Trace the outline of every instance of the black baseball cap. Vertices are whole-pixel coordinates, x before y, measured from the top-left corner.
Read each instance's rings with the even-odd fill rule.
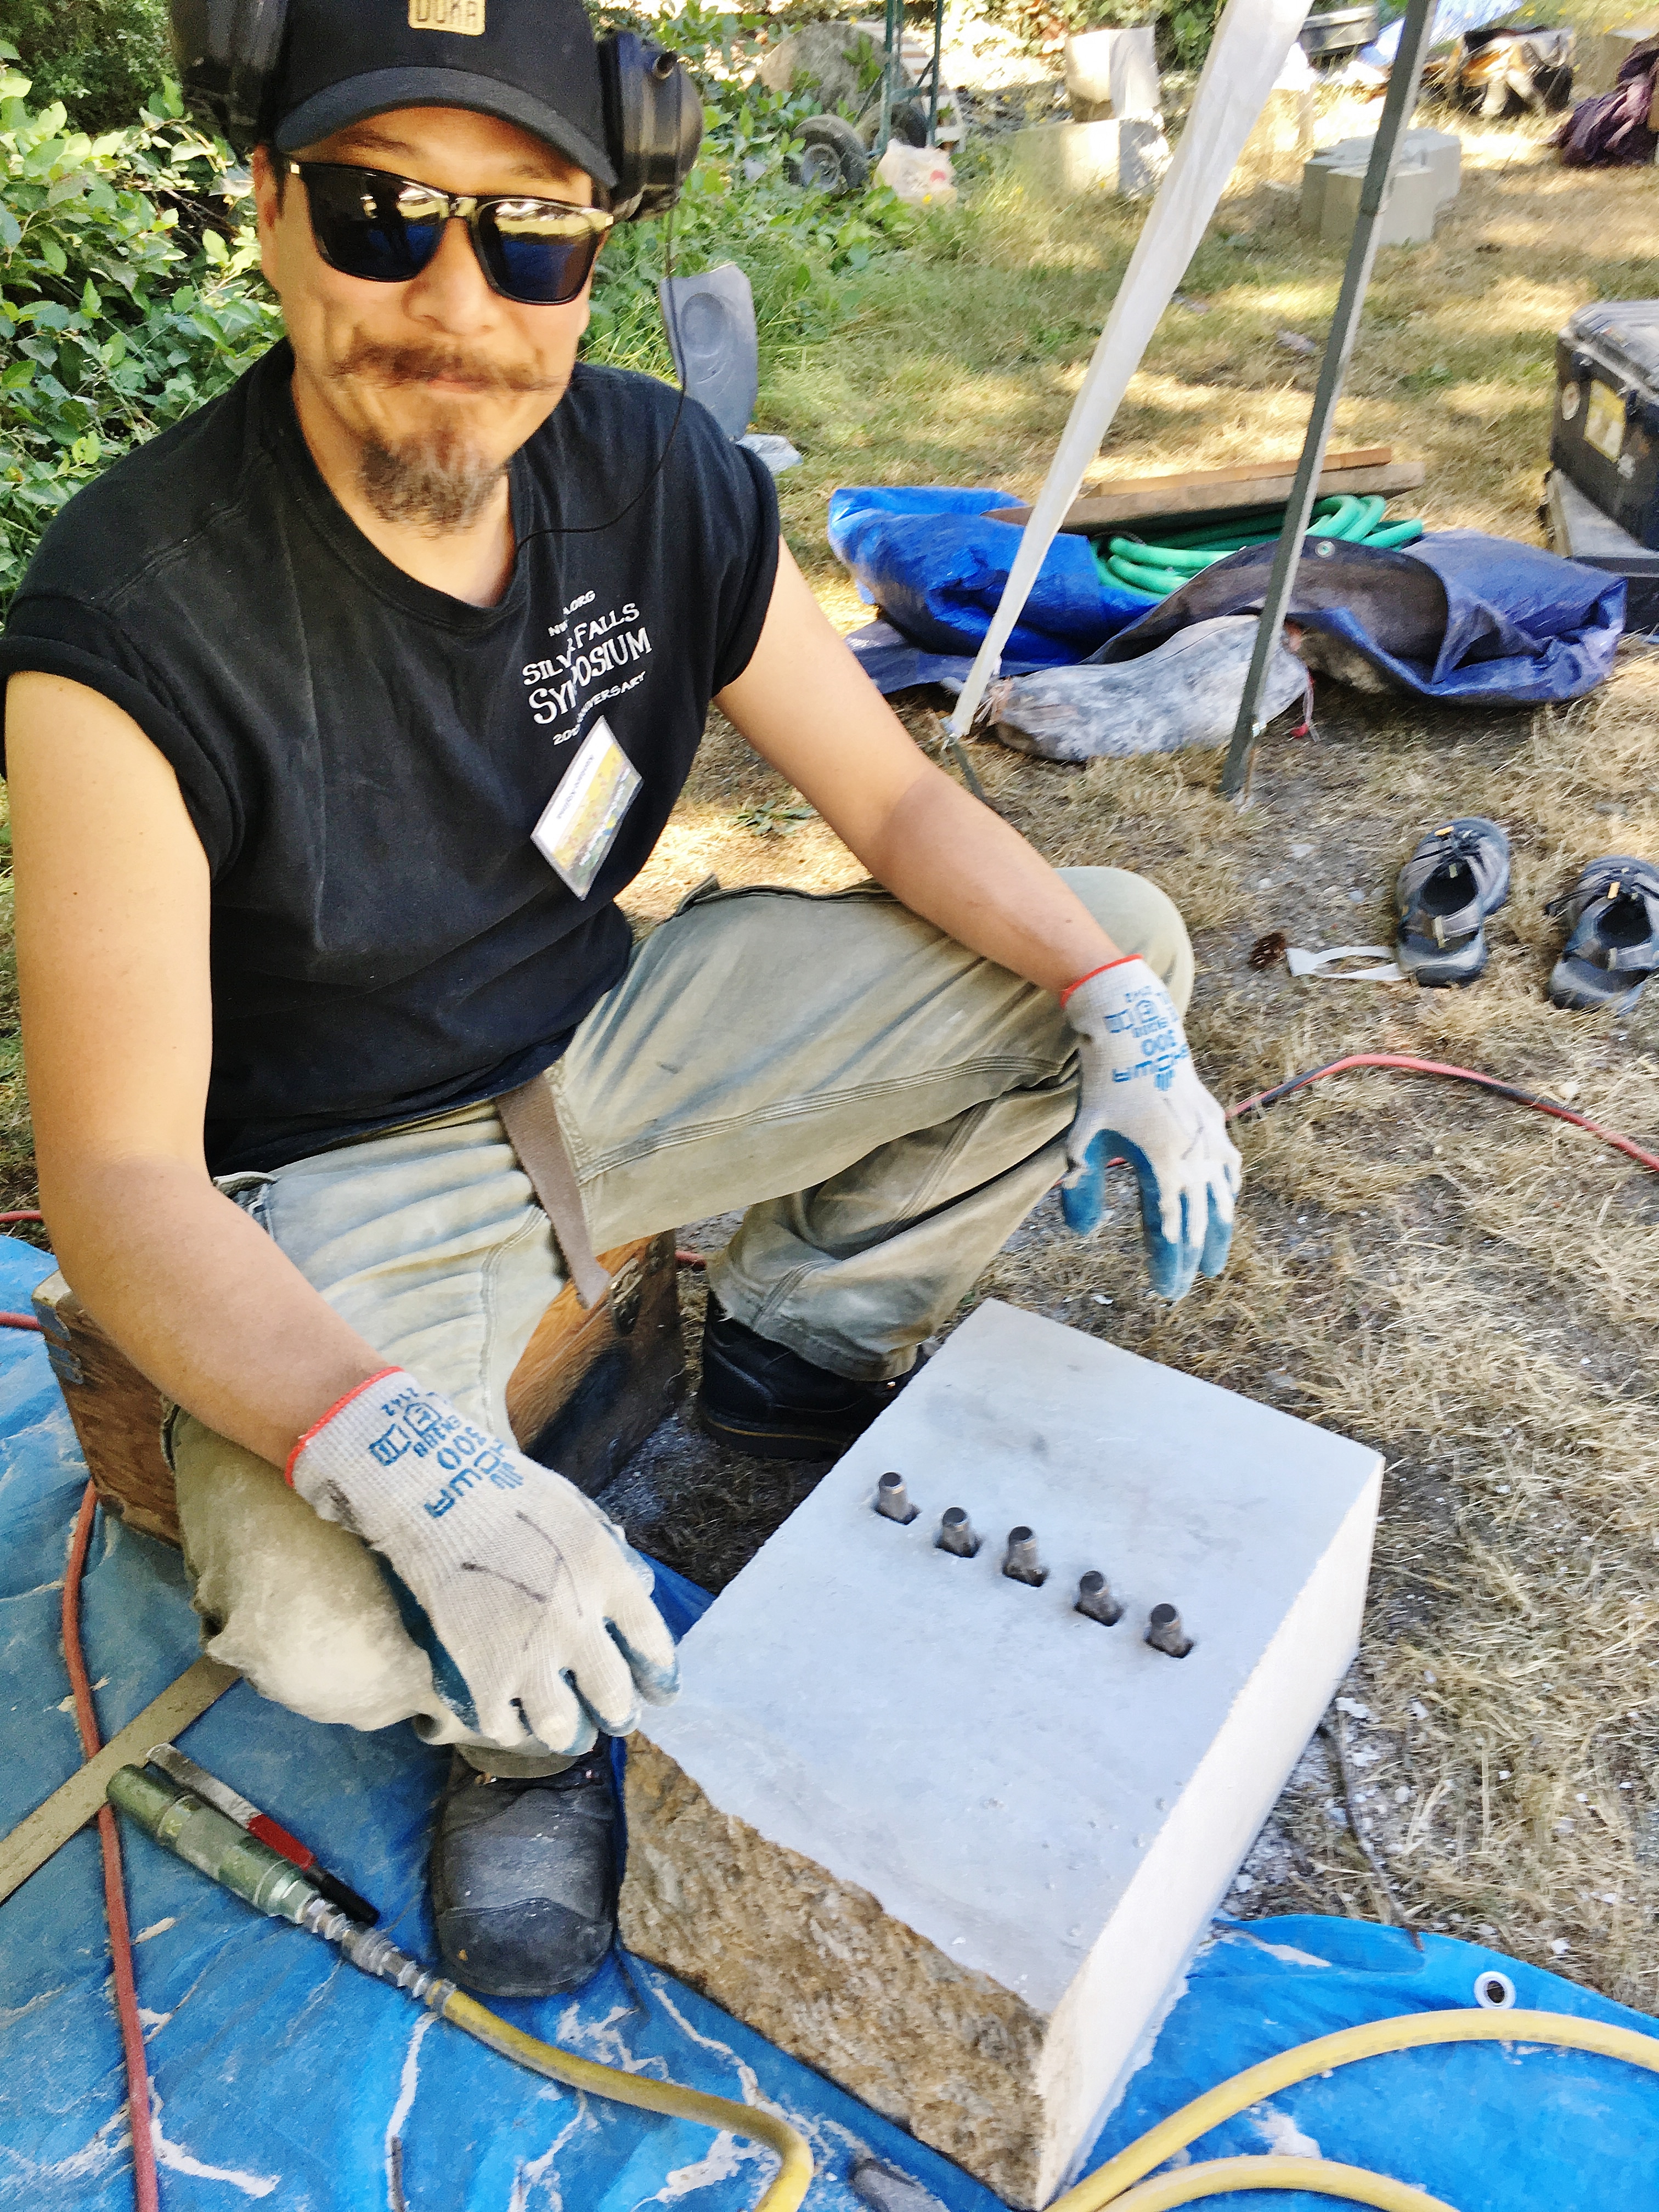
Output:
[[[593,33],[582,0],[293,0],[276,102],[276,146],[289,154],[374,114],[410,106],[452,106],[497,117],[537,135],[605,188],[617,185],[617,173],[606,150],[601,82]]]

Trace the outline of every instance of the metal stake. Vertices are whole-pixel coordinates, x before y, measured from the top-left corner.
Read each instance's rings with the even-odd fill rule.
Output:
[[[1255,748],[1264,727],[1258,713],[1272,653],[1282,630],[1322,468],[1336,404],[1343,387],[1376,251],[1376,230],[1398,141],[1415,107],[1422,65],[1431,40],[1437,0],[1409,0],[1382,116],[1362,192],[1339,301],[1328,334],[1309,425],[1271,572],[1239,713],[1223,771],[1221,791],[1227,796],[1246,799]]]
[[[933,49],[927,147],[931,149],[936,146],[941,70],[942,34],[945,0],[935,0]]]
[[[1002,1572],[1004,1576],[1033,1587],[1040,1587],[1047,1577],[1047,1570],[1041,1565],[1034,1532],[1029,1526],[1022,1524],[1010,1529]]]
[[[894,81],[903,21],[902,0],[884,0],[882,91],[878,131],[873,153],[878,161],[884,153],[890,140]]]
[[[976,1555],[980,1541],[973,1528],[968,1515],[963,1509],[953,1507],[944,1512],[935,1540],[937,1547],[953,1555],[970,1559]]]

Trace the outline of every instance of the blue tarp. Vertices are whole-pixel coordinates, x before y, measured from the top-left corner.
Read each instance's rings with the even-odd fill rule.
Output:
[[[852,571],[866,601],[879,606],[912,643],[933,654],[972,656],[985,635],[1022,535],[1017,526],[988,520],[990,512],[1021,504],[1014,495],[995,490],[925,487],[838,488],[829,501],[829,538],[833,550]],[[1005,664],[1032,668],[1068,665],[1082,659],[1146,610],[1146,596],[1102,582],[1087,540],[1062,533],[1052,544],[1005,653]]]
[[[159,2137],[164,2212],[221,2212],[265,2202],[284,2212],[627,2212],[653,2204],[739,2212],[759,2195],[767,2155],[690,2125],[624,2111],[527,2075],[343,1965],[319,1940],[264,1918],[128,1830],[127,1881]],[[1586,2056],[1492,2046],[1394,2055],[1284,2093],[1204,2140],[1199,2155],[1296,2150],[1392,2172],[1468,2212],[1590,2212],[1639,2201],[1659,2166],[1659,2078]],[[1402,1936],[1346,1920],[1304,1917],[1218,1925],[1091,2162],[1117,2150],[1189,2097],[1255,2062],[1336,2027],[1403,2012],[1469,2004],[1481,1968],[1504,1965],[1524,2004],[1654,2029],[1654,2024],[1549,1974],[1432,1936],[1419,1954]],[[0,1908],[0,2206],[127,2212],[132,2189],[118,2041],[111,1999],[97,1839],[85,1831]],[[862,2148],[913,2173],[950,2212],[999,2212],[990,2192],[664,1973],[616,1957],[578,1998],[500,2005],[510,2018],[586,2056],[780,2109],[810,2137],[819,2168],[807,2212],[859,2212],[847,2175]],[[434,1956],[422,1882],[426,1844],[446,1762],[401,1727],[373,1735],[307,1724],[239,1685],[185,1734],[191,1753],[288,1822],[382,1911],[393,1939],[425,1959]],[[79,1761],[57,1627],[65,1547],[85,1474],[40,1339],[0,1331],[0,1706],[9,1716],[0,1780],[0,1828],[12,1826]],[[84,1638],[105,1730],[113,1733],[188,1662],[197,1642],[176,1554],[101,1520],[84,1588]],[[0,1238],[0,1309],[20,1310],[50,1263],[15,1240]],[[664,1605],[681,1632],[707,1601],[665,1571]],[[1283,2212],[1317,2212],[1329,2199],[1286,2192]],[[1245,2212],[1255,2197],[1214,2200]]]
[[[1345,641],[1400,686],[1422,697],[1473,703],[1527,704],[1576,698],[1606,680],[1624,627],[1626,582],[1520,541],[1459,529],[1430,532],[1412,547],[1393,551],[1311,537],[1299,568],[1291,611],[1298,621]],[[840,489],[830,498],[829,540],[886,621],[854,633],[848,644],[884,692],[933,681],[959,687],[997,605],[1020,533],[1013,526],[988,520],[987,509],[1012,502],[1001,492],[915,487]],[[1105,663],[1139,656],[1190,622],[1260,609],[1273,556],[1273,544],[1247,549],[1212,567],[1161,603],[1102,584],[1086,538],[1065,532],[1055,539],[1002,661],[1004,675],[1090,660]]]

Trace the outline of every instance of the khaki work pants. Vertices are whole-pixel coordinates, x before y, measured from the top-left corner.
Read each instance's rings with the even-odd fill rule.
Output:
[[[920,1341],[948,1322],[988,1261],[1060,1175],[1076,1091],[1073,1040],[1055,999],[967,951],[877,889],[822,896],[762,889],[696,898],[637,949],[624,978],[589,1015],[549,1076],[596,1250],[745,1206],[740,1230],[708,1266],[709,1285],[728,1313],[766,1337],[850,1378],[885,1379],[908,1370]],[[267,1229],[309,1280],[381,1352],[505,1437],[507,1379],[563,1277],[557,1248],[492,1106],[482,1105],[335,1149],[267,1174],[226,1177],[222,1186]],[[434,1691],[428,1656],[405,1631],[388,1587],[361,1540],[314,1516],[272,1467],[178,1412],[169,1431],[186,1553],[208,1650],[275,1700],[318,1721],[373,1729],[411,1717],[427,1740],[483,1751]],[[1184,1011],[1194,976],[1188,934],[1167,895],[1135,874],[1097,868],[1066,872],[1066,880],[1121,946],[1144,956]]]

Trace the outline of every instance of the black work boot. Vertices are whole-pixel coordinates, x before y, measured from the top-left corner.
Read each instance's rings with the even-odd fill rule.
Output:
[[[604,1960],[614,1931],[616,1903],[614,1828],[617,1811],[607,1741],[603,1738],[594,1750],[560,1773],[533,1778],[484,1776],[455,1753],[431,1853],[429,1879],[440,1949],[448,1974],[469,1990],[499,1996],[538,1996],[575,1990],[587,1981]]]
[[[717,1441],[752,1456],[787,1461],[836,1457],[866,1429],[913,1377],[922,1361],[904,1376],[880,1382],[851,1380],[813,1364],[786,1346],[769,1341],[727,1315],[710,1294],[703,1337],[702,1382],[696,1406],[703,1426]]]

